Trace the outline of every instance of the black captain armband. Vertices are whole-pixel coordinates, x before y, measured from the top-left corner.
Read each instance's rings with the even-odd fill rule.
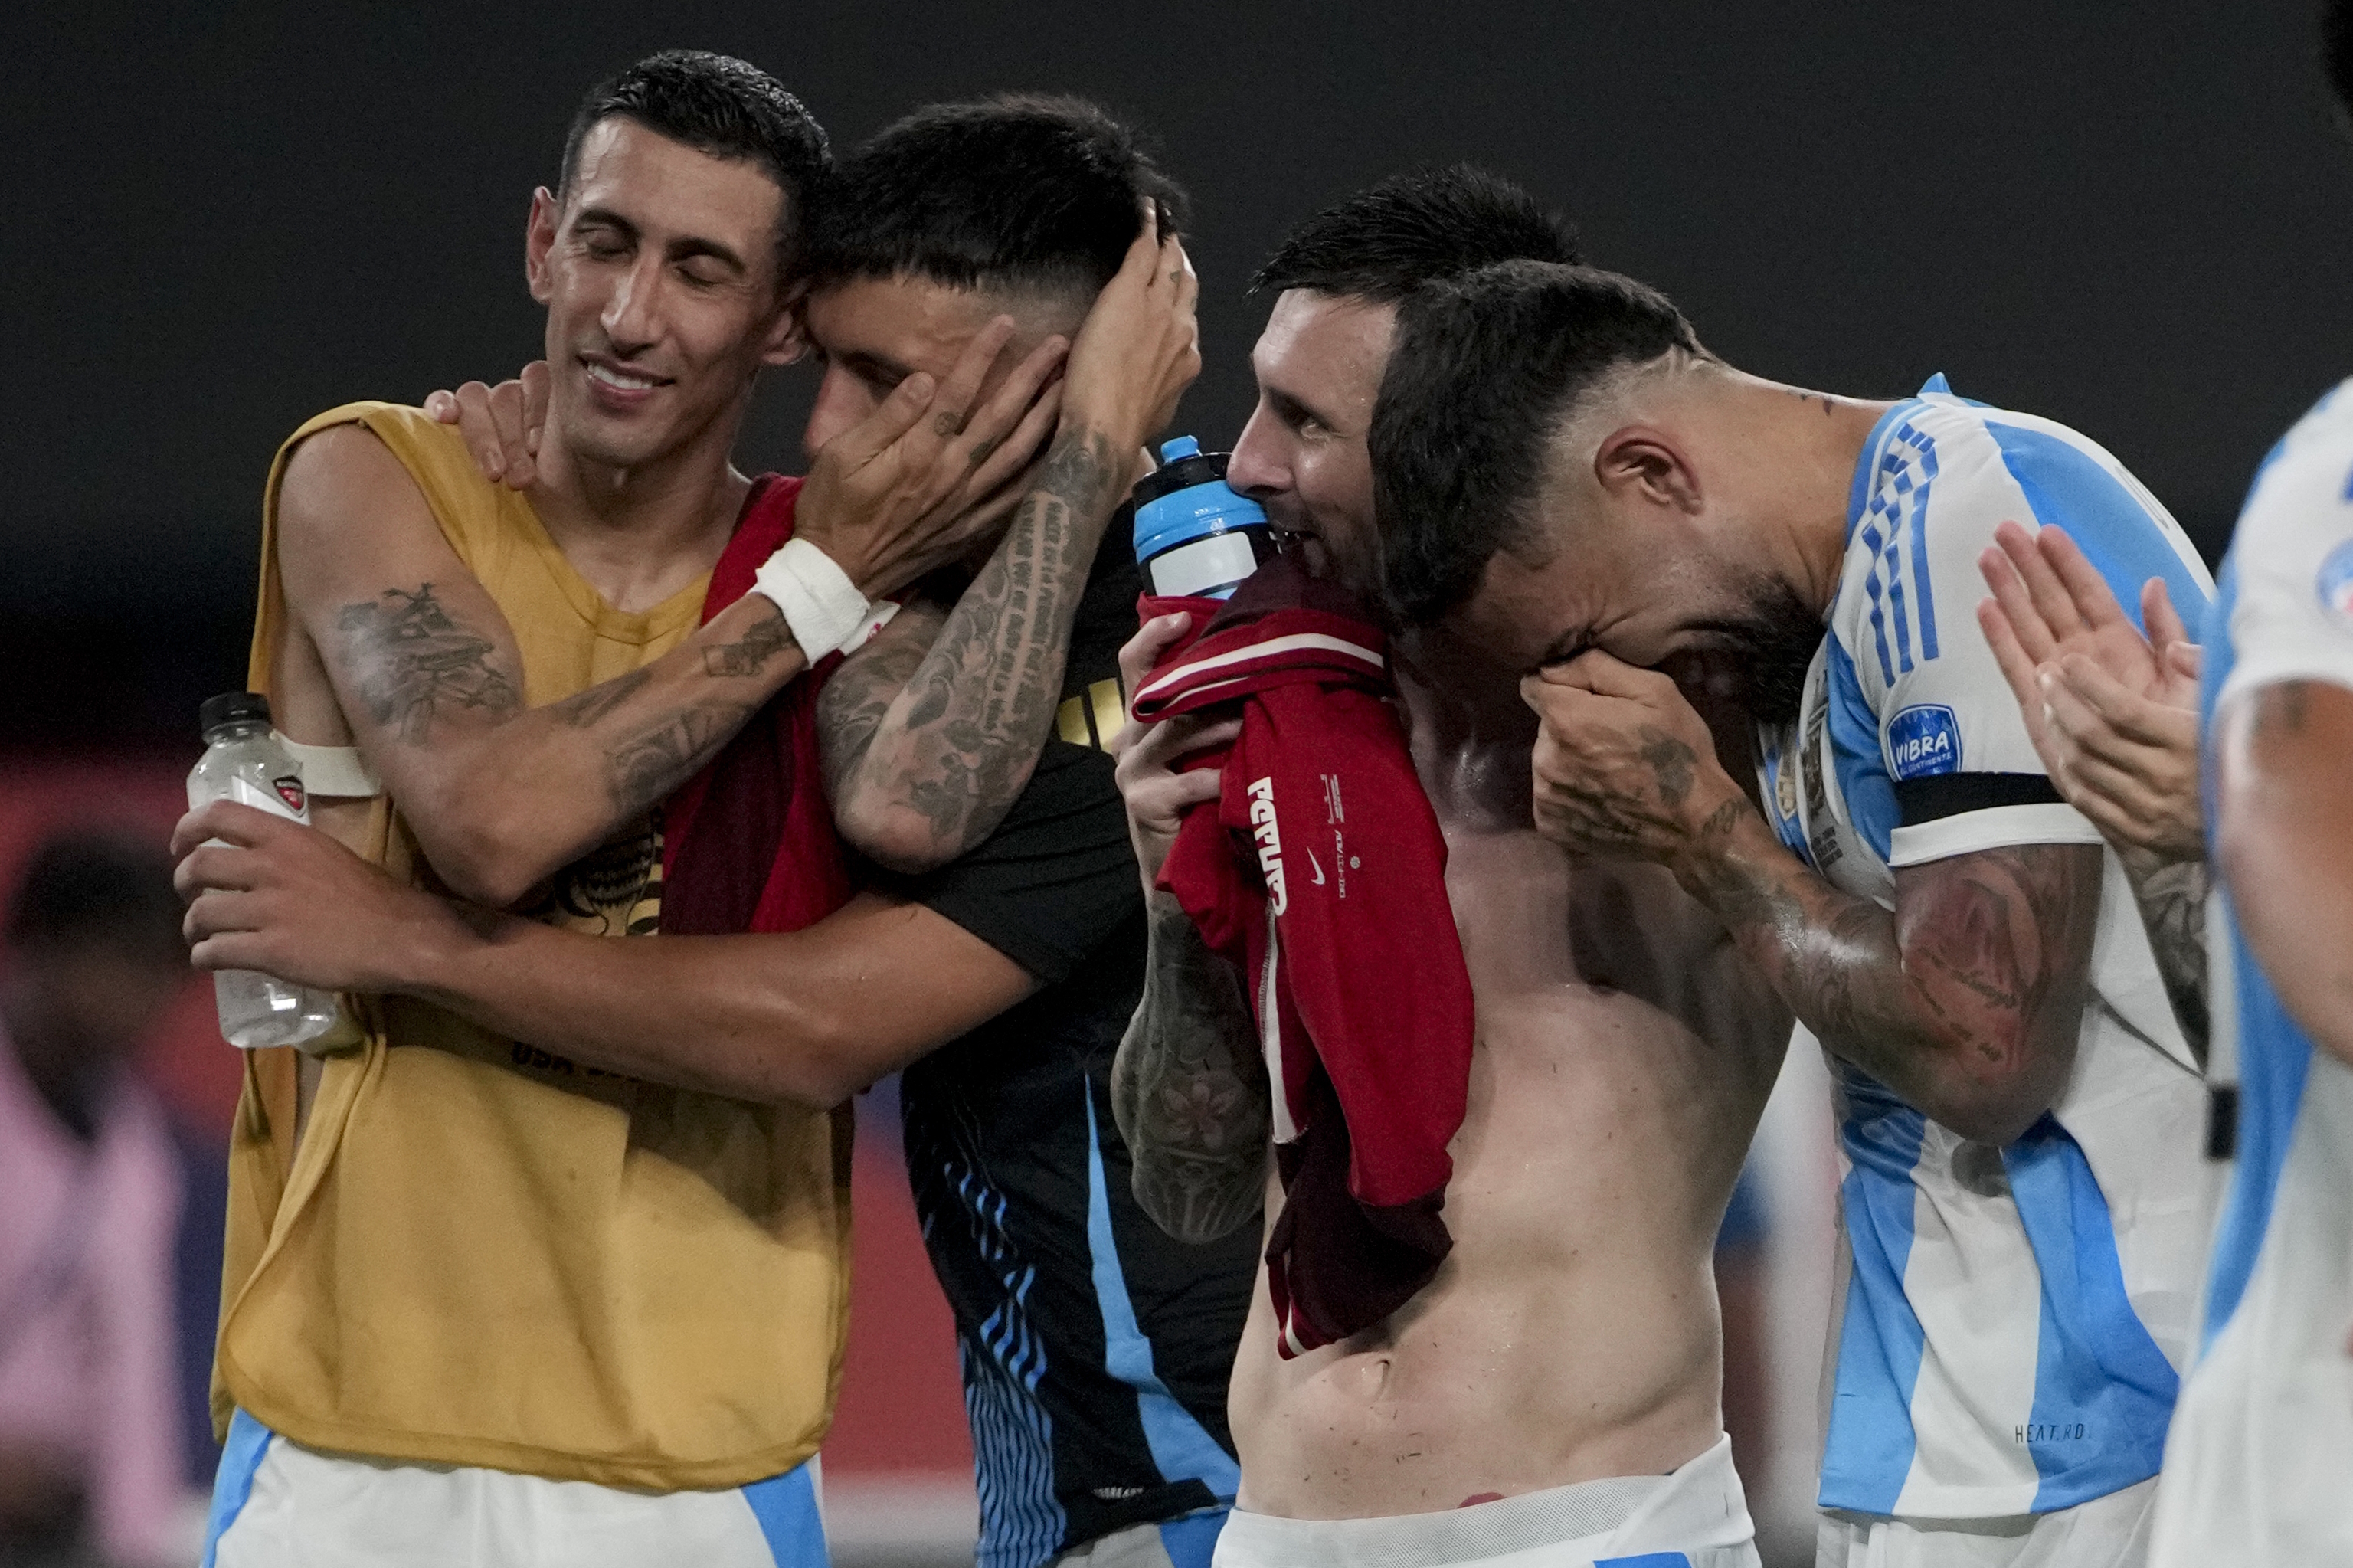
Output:
[[[2039,773],[1985,773],[1939,774],[1894,782],[1894,789],[1904,826],[1915,826],[1965,813],[1998,808],[2063,804],[2063,797],[2046,776]]]

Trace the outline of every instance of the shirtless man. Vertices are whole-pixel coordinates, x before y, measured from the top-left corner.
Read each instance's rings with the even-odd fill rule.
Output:
[[[1534,726],[1509,677],[1434,636],[1396,648],[1417,763],[1450,844],[1448,885],[1477,1004],[1478,1042],[1443,1213],[1455,1245],[1430,1286],[1381,1325],[1317,1351],[1280,1359],[1263,1274],[1237,1362],[1229,1411],[1242,1469],[1240,1499],[1218,1546],[1219,1564],[1588,1563],[1652,1552],[1706,1568],[1756,1562],[1750,1522],[1719,1419],[1721,1338],[1709,1261],[1713,1239],[1785,1048],[1789,1020],[1729,949],[1721,927],[1651,872],[1576,863],[1529,831],[1528,758]],[[1256,281],[1280,294],[1252,358],[1261,395],[1229,470],[1318,571],[1369,587],[1373,570],[1372,476],[1365,441],[1400,299],[1421,282],[1514,256],[1568,260],[1574,240],[1520,191],[1459,168],[1394,178],[1313,218],[1288,239]],[[1179,1236],[1207,1240],[1281,1206],[1268,1155],[1269,1089],[1238,973],[1208,951],[1172,896],[1151,890],[1152,950],[1145,998],[1121,1047],[1113,1095],[1145,1209]],[[1187,807],[1217,795],[1218,771],[1172,772],[1171,764],[1219,732],[1177,719],[1126,734],[1120,775],[1147,891]],[[1155,621],[1125,652],[1128,688],[1180,627]]]

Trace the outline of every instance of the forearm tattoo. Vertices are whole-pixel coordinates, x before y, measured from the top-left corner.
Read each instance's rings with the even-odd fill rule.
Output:
[[[1264,1196],[1271,1091],[1259,1056],[1248,1006],[1233,968],[1209,950],[1174,896],[1155,891],[1149,899],[1149,956],[1143,1000],[1116,1053],[1110,1088],[1114,1116],[1132,1154],[1134,1195],[1144,1211],[1173,1236],[1198,1245],[1228,1234],[1260,1211]]]
[[[427,581],[415,590],[395,589],[342,607],[338,613],[339,655],[371,717],[408,746],[427,744],[438,719],[463,709],[501,723],[522,712],[518,676],[510,673],[492,641],[450,614]],[[626,821],[670,793],[714,754],[756,708],[737,686],[716,697],[693,694],[687,706],[649,717],[628,710],[656,683],[656,669],[645,665],[547,706],[545,712],[561,729],[595,732],[588,743],[602,747],[606,788],[619,819]],[[703,648],[701,662],[704,675],[727,681],[769,674],[777,658],[797,648],[781,613],[772,608],[735,641]]]
[[[617,817],[626,821],[667,797],[691,778],[734,735],[755,710],[755,703],[707,703],[663,718],[620,741],[607,755],[607,787]]]
[[[702,655],[705,673],[720,678],[743,678],[762,675],[772,661],[798,646],[781,610],[763,598],[758,602],[768,605],[768,612],[734,642],[706,648]]]
[[[2204,861],[2157,863],[2153,857],[2128,855],[2124,857],[2143,925],[2175,1018],[2200,1066],[2206,1063],[2211,1030],[2205,913],[2211,877]]]
[[[1103,522],[1115,503],[1125,459],[1100,431],[1075,429],[1059,436],[1002,544],[959,600],[889,714],[870,730],[864,759],[845,758],[843,766],[860,768],[852,786],[876,791],[920,819],[936,858],[948,858],[977,842],[1001,821],[1029,776],[1059,702],[1072,616],[1084,587]]]
[[[818,724],[828,796],[838,810],[844,794],[862,766],[891,706],[915,674],[944,617],[933,607],[911,605],[895,620],[888,638],[844,662],[826,685],[818,699]]]
[[[373,721],[408,745],[425,744],[437,717],[450,710],[470,709],[500,718],[518,709],[521,698],[514,681],[499,663],[495,644],[448,613],[428,580],[413,591],[396,588],[341,607],[336,620],[340,656]]]

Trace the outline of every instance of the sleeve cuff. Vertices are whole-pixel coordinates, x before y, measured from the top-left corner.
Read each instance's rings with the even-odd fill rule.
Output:
[[[2073,807],[2062,802],[1992,807],[1892,830],[1888,864],[1894,869],[1997,848],[2042,843],[2103,843],[2098,829]]]

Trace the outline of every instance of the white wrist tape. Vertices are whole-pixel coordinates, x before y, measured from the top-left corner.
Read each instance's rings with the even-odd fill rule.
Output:
[[[758,567],[752,588],[776,603],[809,664],[872,633],[867,623],[876,610],[844,571],[817,546],[797,538],[788,540]]]

